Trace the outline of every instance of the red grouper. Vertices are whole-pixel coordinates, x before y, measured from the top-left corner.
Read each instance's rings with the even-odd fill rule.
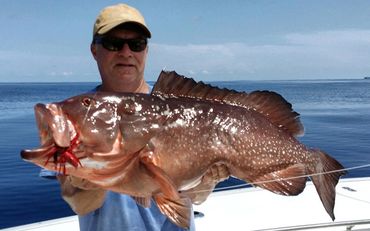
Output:
[[[42,167],[88,180],[104,189],[131,195],[143,206],[149,206],[151,197],[155,200],[161,211],[180,227],[188,227],[192,203],[198,204],[203,202],[219,181],[226,177],[212,179],[213,169],[218,168],[225,169],[224,174],[238,178],[275,193],[283,195],[297,195],[303,191],[308,177],[312,179],[323,205],[330,216],[334,221],[335,187],[341,175],[346,173],[340,163],[322,151],[307,148],[294,137],[303,134],[303,127],[299,119],[299,114],[293,111],[291,104],[278,94],[270,91],[239,92],[215,87],[179,75],[174,72],[162,72],[151,94],[96,92],[79,95],[57,103],[35,105],[35,113],[42,147],[31,150],[23,150],[21,154],[22,158]]]

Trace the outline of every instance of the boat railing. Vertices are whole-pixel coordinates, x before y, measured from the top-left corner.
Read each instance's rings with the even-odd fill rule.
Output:
[[[287,231],[306,230],[321,229],[328,228],[341,227],[345,227],[345,231],[350,231],[354,228],[358,226],[365,225],[370,225],[370,219],[364,219],[360,220],[342,221],[336,222],[324,223],[310,224],[294,226],[283,227],[267,229],[259,229],[254,231]]]

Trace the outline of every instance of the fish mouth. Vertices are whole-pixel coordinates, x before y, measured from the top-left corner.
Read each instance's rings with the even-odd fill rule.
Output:
[[[80,164],[79,160],[74,155],[72,149],[76,147],[79,142],[76,130],[65,114],[63,112],[60,106],[56,104],[37,104],[34,109],[37,125],[39,132],[40,142],[41,146],[39,148],[22,150],[20,154],[23,159],[34,163],[42,167],[46,167],[48,164],[50,159],[53,158],[53,164],[54,169],[59,165],[63,164],[64,170],[65,172],[65,163],[69,162],[75,167]]]

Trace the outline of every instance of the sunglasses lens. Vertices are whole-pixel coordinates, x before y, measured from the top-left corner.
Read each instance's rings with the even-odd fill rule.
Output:
[[[132,39],[123,39],[111,37],[99,37],[95,39],[95,43],[100,44],[106,49],[110,51],[120,51],[123,47],[125,43],[127,43],[131,51],[138,52],[142,51],[146,48],[147,44],[147,40],[146,38]]]
[[[118,51],[122,49],[124,44],[118,39],[107,37],[101,39],[101,43],[104,48],[110,51]]]
[[[146,48],[147,42],[147,40],[145,39],[133,39],[128,41],[127,40],[128,45],[131,50],[131,51],[138,52],[142,51]]]

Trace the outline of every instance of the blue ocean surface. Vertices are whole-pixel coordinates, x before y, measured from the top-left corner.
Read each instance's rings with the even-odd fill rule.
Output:
[[[39,167],[22,160],[19,155],[20,150],[38,147],[39,140],[34,117],[33,106],[37,103],[45,103],[59,101],[95,88],[96,83],[0,83],[0,202],[0,228],[8,227],[72,215],[73,213],[65,202],[61,199],[58,181],[39,178]],[[301,120],[305,127],[305,136],[298,138],[306,145],[313,148],[320,148],[341,162],[346,168],[350,168],[349,173],[344,177],[370,177],[370,80],[308,80],[306,81],[248,81],[214,82],[213,85],[241,91],[266,90],[276,91],[286,98],[301,115]],[[219,184],[218,188],[227,187],[234,184],[243,183],[237,180],[230,180]]]

